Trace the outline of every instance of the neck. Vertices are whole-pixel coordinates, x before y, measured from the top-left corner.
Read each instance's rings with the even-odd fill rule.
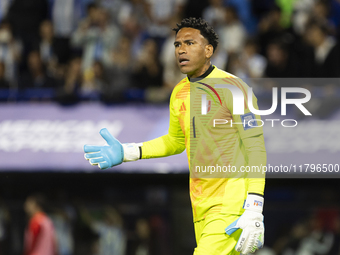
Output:
[[[207,59],[205,63],[201,69],[196,72],[196,73],[188,75],[188,78],[196,78],[204,74],[209,68],[211,64],[210,59]]]
[[[326,40],[326,37],[323,38],[319,40],[315,43],[316,47],[320,47]]]
[[[42,212],[40,209],[36,209],[32,211],[29,213],[29,216],[30,218],[37,214],[37,213]]]

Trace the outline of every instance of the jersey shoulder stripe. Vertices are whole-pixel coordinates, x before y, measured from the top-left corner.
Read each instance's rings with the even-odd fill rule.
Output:
[[[185,100],[189,94],[190,90],[190,83],[187,77],[183,79],[174,87],[173,93],[175,96],[175,98]]]

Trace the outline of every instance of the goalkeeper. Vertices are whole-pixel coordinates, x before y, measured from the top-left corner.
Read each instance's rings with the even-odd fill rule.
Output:
[[[266,153],[264,143],[262,127],[258,121],[260,117],[250,112],[247,100],[244,100],[244,114],[233,114],[233,97],[230,89],[215,88],[215,85],[222,83],[232,85],[243,93],[243,97],[247,99],[248,86],[240,79],[212,65],[210,60],[218,44],[218,37],[214,30],[203,19],[189,18],[183,20],[173,29],[176,33],[176,38],[174,44],[177,63],[182,73],[188,76],[176,85],[172,93],[170,101],[170,122],[168,134],[150,141],[139,144],[122,144],[111,135],[105,128],[99,132],[108,144],[104,146],[84,145],[85,157],[93,165],[98,165],[102,170],[129,161],[134,161],[140,159],[163,157],[181,153],[186,149],[190,168],[190,195],[192,206],[197,246],[193,255],[208,255],[245,254],[252,253],[263,246],[264,240],[264,227],[262,210],[264,202],[263,196],[265,183],[265,179],[263,175],[252,177],[236,174],[227,178],[217,175],[209,175],[195,171],[202,166],[238,166],[255,166],[266,165]],[[235,125],[212,125],[214,119],[224,120],[226,124],[234,121]],[[254,109],[258,109],[256,97],[251,95]],[[202,113],[200,106],[201,100],[205,99],[206,105],[202,105]]]

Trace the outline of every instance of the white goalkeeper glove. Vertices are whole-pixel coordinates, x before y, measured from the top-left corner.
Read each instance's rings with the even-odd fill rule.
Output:
[[[262,213],[264,200],[262,196],[254,194],[248,194],[248,195],[243,208],[245,209],[244,213],[235,221],[231,224],[225,229],[226,234],[230,235],[239,229],[243,230],[234,249],[242,254],[254,253],[258,249],[262,248],[264,243],[264,225],[263,221],[264,217]]]
[[[120,164],[123,162],[134,161],[140,159],[140,147],[143,144],[129,143],[125,144],[121,144],[117,139],[112,136],[106,128],[100,130],[100,135],[104,138],[108,145],[101,146],[85,145],[84,148],[85,156],[84,154],[85,159],[89,161],[91,165],[97,165],[101,169],[106,169]]]

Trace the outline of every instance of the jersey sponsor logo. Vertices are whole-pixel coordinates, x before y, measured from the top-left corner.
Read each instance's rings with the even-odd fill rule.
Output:
[[[248,130],[250,129],[258,126],[257,123],[255,116],[253,113],[250,112],[246,114],[240,116],[241,118],[241,122],[242,120],[244,130]]]

